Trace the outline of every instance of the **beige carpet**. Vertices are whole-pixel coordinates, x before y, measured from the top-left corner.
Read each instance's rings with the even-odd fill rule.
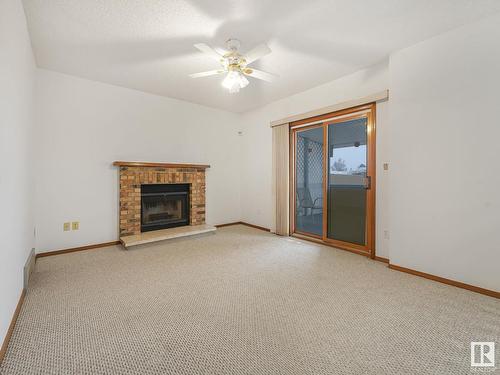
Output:
[[[385,264],[340,250],[276,236],[243,226],[221,228],[215,235],[145,246],[137,249],[125,251],[118,246],[39,259],[5,359],[0,369],[1,374],[375,374],[464,374],[470,372],[470,341],[496,341],[500,347],[500,301],[495,299],[388,269]],[[497,366],[500,358],[497,348]]]

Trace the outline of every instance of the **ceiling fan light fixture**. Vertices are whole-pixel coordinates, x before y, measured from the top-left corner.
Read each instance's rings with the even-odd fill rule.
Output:
[[[190,74],[190,78],[198,78],[211,76],[228,73],[222,82],[222,86],[228,89],[230,93],[236,93],[249,84],[249,81],[246,76],[265,81],[272,82],[276,76],[270,73],[247,67],[251,63],[271,53],[270,48],[264,44],[259,45],[245,54],[240,54],[239,49],[241,44],[239,40],[235,39],[229,39],[226,43],[228,51],[218,51],[204,43],[200,43],[193,45],[199,50],[214,59],[218,61],[222,69]]]
[[[228,89],[230,93],[235,93],[239,92],[239,90],[247,86],[249,83],[248,79],[244,76],[241,72],[232,70],[234,71],[230,71],[222,82],[222,86]]]

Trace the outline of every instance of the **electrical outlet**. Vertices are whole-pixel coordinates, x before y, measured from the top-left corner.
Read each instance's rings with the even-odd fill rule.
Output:
[[[72,222],[72,230],[79,230],[79,223],[77,220],[76,222]]]
[[[389,232],[388,230],[384,230],[384,239],[389,239],[390,237]]]
[[[63,231],[70,231],[70,222],[65,222],[63,225]]]
[[[388,170],[389,168],[389,164],[387,163],[383,163],[383,168],[384,170]]]

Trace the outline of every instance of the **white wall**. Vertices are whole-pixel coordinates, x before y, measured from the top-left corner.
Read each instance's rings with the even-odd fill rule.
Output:
[[[272,132],[269,125],[272,120],[277,120],[292,115],[350,100],[360,98],[387,89],[389,84],[387,63],[383,62],[377,65],[270,104],[266,106],[244,114],[244,133],[245,145],[243,157],[241,185],[242,215],[243,221],[273,229],[274,225],[272,221]],[[376,247],[378,256],[389,257],[389,241],[385,239],[382,232],[388,228],[388,195],[387,177],[380,166],[387,160],[387,134],[389,130],[388,113],[388,106],[387,101],[377,104],[377,116],[376,120],[377,132],[377,212]]]
[[[43,70],[38,70],[36,95],[37,135],[37,178],[36,201],[37,229],[37,252],[41,252],[109,241],[118,239],[118,170],[110,164],[116,160],[156,161],[211,164],[211,168],[207,170],[207,222],[214,224],[231,222],[240,220],[239,170],[240,166],[239,159],[242,137],[238,135],[240,115],[233,114],[185,102]],[[68,221],[80,221],[80,230],[63,232],[63,223]]]
[[[2,0],[0,4],[0,157],[2,165],[0,177],[0,205],[1,209],[0,226],[2,243],[0,247],[0,346],[3,341],[23,288],[23,267],[34,243],[34,218],[32,206],[33,174],[32,162],[33,102],[33,94],[35,66],[25,19],[24,11],[20,1],[14,0]]]
[[[500,290],[500,248],[498,237],[500,226],[500,177],[498,163],[500,159],[500,121],[498,116],[500,79],[500,15],[452,31],[395,53],[390,59],[391,89],[390,109],[391,135],[389,140],[392,166],[390,171],[391,201],[391,263],[489,289]]]

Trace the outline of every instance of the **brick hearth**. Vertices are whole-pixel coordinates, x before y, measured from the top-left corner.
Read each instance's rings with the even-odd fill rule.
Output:
[[[155,184],[186,183],[190,183],[190,225],[199,225],[205,223],[205,171],[208,165],[183,164],[127,162],[117,161],[112,164],[119,167],[120,201],[119,225],[120,237],[125,236],[141,234],[141,184]]]

